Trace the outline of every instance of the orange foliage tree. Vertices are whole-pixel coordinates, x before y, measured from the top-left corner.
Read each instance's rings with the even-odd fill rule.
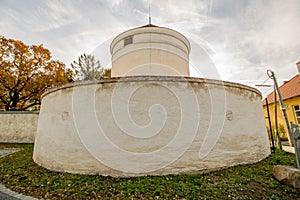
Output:
[[[29,46],[20,41],[4,38],[6,37],[0,35],[0,107],[4,110],[8,111],[17,110],[27,110],[38,107],[40,104],[40,98],[43,92],[48,88],[58,86],[71,81],[73,76],[72,70],[66,70],[65,65],[61,62],[52,60],[50,51],[41,45],[35,45]]]

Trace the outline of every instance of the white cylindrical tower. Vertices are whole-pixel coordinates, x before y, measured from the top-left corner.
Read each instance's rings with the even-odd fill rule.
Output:
[[[150,24],[148,25],[126,31],[117,36],[111,43],[110,50],[112,57],[112,69],[111,73],[112,77],[131,76],[144,76],[142,75],[151,76],[189,76],[189,60],[190,44],[186,37],[178,32],[168,28],[160,27]]]

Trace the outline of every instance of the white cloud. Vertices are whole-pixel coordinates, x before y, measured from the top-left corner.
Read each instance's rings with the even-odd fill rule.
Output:
[[[278,78],[289,78],[297,72],[295,64],[300,58],[300,42],[299,38],[300,32],[300,2],[296,0],[267,0],[263,1],[259,0],[222,0],[214,1],[190,0],[186,1],[178,0],[167,1],[151,0],[151,8],[152,22],[157,25],[172,28],[184,34],[193,41],[191,57],[191,62],[204,76],[212,78],[221,77],[228,80],[245,79],[258,79],[262,80],[266,78],[265,70],[269,67],[273,67],[278,74]],[[21,40],[29,44],[38,44],[43,43],[45,47],[50,49],[54,57],[68,64],[80,54],[85,52],[90,53],[96,49],[109,47],[108,42],[112,37],[127,29],[143,25],[148,22],[148,0],[95,0],[85,1],[57,0],[51,1],[29,0],[25,1],[11,0],[1,0],[0,5],[0,29],[3,36]],[[110,59],[107,48],[106,53],[99,53],[103,56],[107,56],[105,63]]]
[[[220,9],[225,7],[225,1],[219,1],[222,5],[213,5],[211,16],[218,20],[218,23],[212,24],[208,24],[207,31],[202,31],[201,34],[214,48],[216,52],[213,56],[217,66],[228,69],[224,72],[227,79],[261,79],[265,77],[265,72],[268,67],[273,66],[278,69],[281,77],[289,77],[296,72],[295,62],[300,58],[299,52],[300,44],[297,38],[300,30],[298,24],[300,24],[299,7],[300,1],[285,1],[285,5],[280,1],[239,1],[240,5],[236,5],[232,8]],[[279,70],[284,66],[292,66],[287,70]]]

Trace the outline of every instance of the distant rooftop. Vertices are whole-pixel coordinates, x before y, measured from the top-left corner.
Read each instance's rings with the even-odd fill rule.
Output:
[[[300,75],[297,74],[297,75],[293,77],[293,78],[288,81],[285,81],[281,87],[279,89],[283,100],[289,99],[291,98],[300,96]],[[266,99],[267,97],[268,101],[269,104],[274,103],[274,91],[268,95],[263,101],[263,105],[266,105]]]

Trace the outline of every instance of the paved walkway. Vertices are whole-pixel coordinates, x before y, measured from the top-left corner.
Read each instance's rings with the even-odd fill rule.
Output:
[[[7,194],[0,191],[0,199],[3,200],[18,200],[20,199],[11,196]]]
[[[0,149],[0,158],[1,158],[8,155],[16,152],[22,150],[18,148],[6,148],[4,149]]]
[[[0,185],[0,200],[38,200],[36,199],[28,196],[22,195],[11,190],[2,185]],[[16,152],[22,150],[18,148],[7,148],[5,149],[0,149],[0,158],[1,158],[8,155]]]
[[[0,185],[0,199],[3,200],[38,200],[36,199],[28,196],[22,195],[11,190],[2,185]]]

